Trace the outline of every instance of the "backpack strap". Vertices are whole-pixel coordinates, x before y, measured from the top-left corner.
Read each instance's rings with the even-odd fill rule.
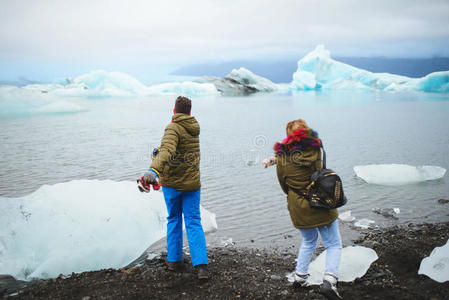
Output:
[[[324,147],[321,141],[321,148],[323,152],[323,169],[326,169],[326,153],[324,149]]]

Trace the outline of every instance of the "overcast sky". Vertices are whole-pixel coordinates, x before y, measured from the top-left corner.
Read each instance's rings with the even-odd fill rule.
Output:
[[[162,72],[191,63],[224,61],[238,59],[279,60],[295,58],[299,59],[318,44],[324,44],[334,56],[365,56],[416,57],[449,56],[449,0],[380,0],[372,1],[350,0],[248,0],[244,1],[230,0],[165,0],[161,1],[147,0],[79,0],[75,1],[55,0],[0,0],[0,79],[22,75],[35,78],[56,75],[65,76],[100,68],[131,73]]]

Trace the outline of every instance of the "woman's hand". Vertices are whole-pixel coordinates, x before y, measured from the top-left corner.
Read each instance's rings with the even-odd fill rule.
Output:
[[[264,159],[262,163],[264,168],[267,168],[268,167],[276,164],[277,157],[276,156],[272,156],[272,157]]]

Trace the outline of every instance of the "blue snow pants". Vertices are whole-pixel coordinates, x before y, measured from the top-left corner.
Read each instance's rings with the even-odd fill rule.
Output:
[[[182,230],[183,214],[189,246],[191,259],[193,266],[204,264],[208,264],[208,260],[207,253],[205,235],[201,224],[200,205],[200,198],[201,190],[191,191],[181,191],[168,187],[162,188],[168,213],[167,234],[167,254],[169,262],[183,261],[183,234]]]

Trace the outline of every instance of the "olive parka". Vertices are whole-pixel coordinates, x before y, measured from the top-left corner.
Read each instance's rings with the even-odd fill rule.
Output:
[[[338,217],[338,213],[337,209],[327,210],[314,208],[310,207],[309,202],[303,197],[294,192],[291,188],[305,192],[305,190],[310,181],[310,177],[313,172],[322,169],[321,151],[318,147],[307,151],[298,151],[290,153],[278,154],[276,163],[277,167],[277,174],[278,180],[282,189],[287,195],[287,205],[293,225],[297,228],[304,229],[327,225],[334,221]]]
[[[172,118],[172,122],[166,126],[164,134],[161,141],[160,151],[153,160],[150,168],[157,170],[160,174],[162,186],[169,187],[182,191],[192,191],[200,189],[201,185],[200,180],[200,147],[199,140],[200,128],[199,124],[195,118],[186,114],[180,113],[175,113]]]

